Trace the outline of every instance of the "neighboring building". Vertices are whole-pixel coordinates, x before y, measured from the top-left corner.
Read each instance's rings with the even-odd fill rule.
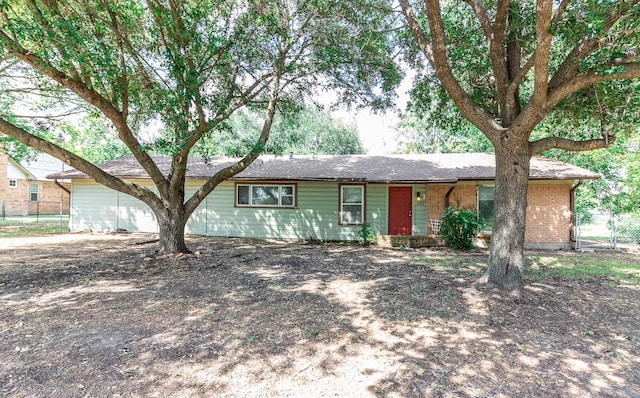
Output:
[[[358,155],[281,157],[263,156],[241,173],[219,185],[192,215],[187,225],[187,233],[213,236],[333,240],[359,240],[358,232],[364,222],[369,223],[379,235],[433,235],[433,221],[438,219],[447,205],[475,209],[490,224],[492,220],[495,166],[493,154],[487,153],[376,156]],[[571,248],[573,187],[578,180],[599,178],[598,174],[562,162],[535,156],[531,162],[527,217],[526,243],[528,247],[555,248]],[[139,200],[100,185],[80,172],[73,171],[52,176],[72,180],[71,230],[117,230],[157,232],[157,225],[153,212]],[[214,173],[234,161],[228,158],[213,158],[208,166],[198,159],[191,159],[188,165],[187,197]],[[123,158],[100,165],[108,173],[149,187],[153,184],[133,158]],[[161,170],[167,173],[170,163],[169,158],[156,159]]]
[[[61,208],[63,214],[69,214],[69,183],[62,184],[65,188],[46,178],[47,175],[65,170],[61,161],[46,154],[40,154],[32,161],[19,163],[10,158],[4,151],[0,149],[0,216],[22,216],[38,214],[60,214]]]

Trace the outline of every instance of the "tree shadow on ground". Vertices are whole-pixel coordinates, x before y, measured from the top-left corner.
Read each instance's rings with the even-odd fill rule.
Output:
[[[0,315],[3,325],[0,359],[4,365],[0,375],[0,392],[9,396],[112,396],[116,395],[203,396],[399,396],[635,396],[640,380],[639,373],[638,286],[610,286],[597,280],[582,285],[554,279],[529,288],[527,298],[519,301],[469,289],[485,256],[481,253],[460,256],[445,252],[364,248],[351,245],[317,245],[256,241],[191,238],[189,244],[199,253],[198,257],[153,259],[151,247],[116,244],[95,244],[85,250],[54,247],[24,270],[30,250],[13,250],[11,259],[0,268]]]

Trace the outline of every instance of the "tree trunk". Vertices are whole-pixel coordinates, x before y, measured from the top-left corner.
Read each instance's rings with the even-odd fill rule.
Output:
[[[185,243],[185,230],[186,220],[183,216],[182,211],[178,210],[164,209],[165,211],[156,214],[159,226],[159,251],[162,253],[190,253],[190,252]]]
[[[494,221],[490,248],[489,265],[486,276],[487,283],[490,288],[497,288],[522,295],[523,289],[522,271],[524,263],[523,251],[524,247],[530,157],[527,142],[508,142],[505,138],[502,147],[495,147],[496,171],[494,202]]]

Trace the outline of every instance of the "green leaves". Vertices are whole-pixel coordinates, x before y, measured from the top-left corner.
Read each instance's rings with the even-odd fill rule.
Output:
[[[376,236],[375,230],[372,227],[369,223],[364,223],[358,233],[361,239],[361,241],[364,246],[368,246],[374,242],[375,242]]]
[[[276,120],[271,132],[269,141],[258,152],[281,155],[291,152],[297,155],[316,154],[357,154],[364,153],[357,131],[354,126],[345,125],[338,121],[334,120],[326,113],[309,109],[298,109],[281,115]],[[198,152],[206,156],[218,155],[239,156],[249,151],[260,133],[262,116],[258,113],[242,112],[232,117],[224,128],[203,139],[202,143],[198,147]]]
[[[398,133],[399,146],[403,152],[432,153],[473,152],[489,152],[493,150],[491,143],[480,131],[461,115],[453,102],[441,86],[432,79],[424,77],[417,80],[411,92],[411,100],[407,107],[407,111],[400,116],[400,121],[397,127]]]
[[[478,219],[477,213],[472,210],[453,207],[449,207],[442,213],[441,222],[439,233],[443,238],[443,243],[447,246],[455,250],[469,250],[473,248],[478,233],[482,226]]]
[[[389,29],[394,26],[393,14],[387,1],[363,0],[361,12],[354,12],[352,3],[340,1],[292,1],[278,2],[222,0],[189,1],[174,3],[153,0],[146,3],[132,0],[105,3],[100,0],[43,2],[19,0],[11,3],[3,2],[6,16],[0,23],[0,30],[6,33],[0,44],[16,54],[19,48],[39,59],[30,65],[47,76],[59,76],[59,83],[79,95],[92,106],[101,108],[99,97],[105,100],[126,116],[126,122],[135,135],[146,122],[159,121],[164,125],[163,139],[178,145],[189,137],[210,131],[241,107],[265,108],[276,66],[281,64],[282,96],[300,100],[320,87],[343,91],[340,101],[388,106],[401,77],[393,59],[393,44]]]

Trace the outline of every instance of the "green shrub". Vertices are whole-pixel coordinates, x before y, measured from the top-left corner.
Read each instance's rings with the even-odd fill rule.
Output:
[[[444,212],[441,219],[441,224],[439,234],[442,236],[443,244],[455,250],[468,250],[474,248],[474,241],[482,227],[475,211],[471,210],[452,207],[448,207]]]
[[[374,242],[376,237],[376,233],[375,232],[369,223],[364,223],[358,233],[362,240],[362,245],[367,246]]]

